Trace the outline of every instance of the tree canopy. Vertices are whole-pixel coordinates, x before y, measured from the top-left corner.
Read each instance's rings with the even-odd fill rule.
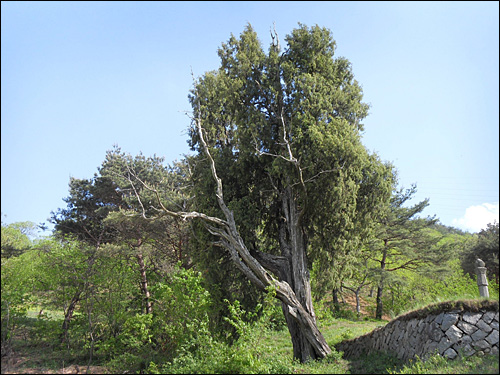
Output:
[[[29,236],[33,234],[38,225],[32,222],[18,222],[6,225],[2,223],[1,228],[1,254],[2,258],[7,258],[20,255],[32,246],[32,242]]]

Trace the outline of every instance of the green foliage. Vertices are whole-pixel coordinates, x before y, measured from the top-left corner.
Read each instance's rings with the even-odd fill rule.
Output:
[[[88,268],[86,261],[93,253],[92,249],[79,242],[70,239],[62,240],[51,238],[47,238],[37,242],[34,246],[34,252],[38,258],[38,265],[36,269],[34,268],[35,264],[32,263],[32,277],[38,281],[38,288],[35,292],[44,296],[44,307],[53,307],[64,310],[64,306],[68,304],[74,294],[83,287],[85,275]]]
[[[407,208],[406,204],[416,192],[416,185],[412,185],[412,188],[395,190],[383,218],[379,222],[367,249],[376,266],[371,269],[372,273],[371,277],[377,284],[377,303],[375,317],[380,319],[384,311],[383,300],[385,287],[390,286],[394,289],[404,288],[407,278],[399,277],[398,270],[408,270],[420,273],[435,274],[443,274],[449,271],[444,265],[456,251],[450,244],[441,242],[443,237],[438,231],[431,229],[438,219],[428,217],[424,219],[418,216],[429,204],[427,199]]]
[[[439,239],[435,246],[445,250],[443,258],[438,267],[428,267],[424,265],[417,269],[398,267],[397,263],[392,265],[395,270],[385,273],[385,286],[382,301],[386,314],[393,317],[426,304],[449,300],[478,298],[478,290],[475,280],[462,270],[460,260],[460,255],[469,245],[472,237],[470,234],[458,232],[443,226],[433,226],[427,229],[426,236],[434,237],[433,241]],[[361,285],[364,280],[360,277],[363,273],[373,280],[373,274],[369,274],[376,264],[371,258],[375,255],[367,251],[363,251],[358,255],[358,259],[352,263],[358,269],[350,270],[343,282],[345,286]],[[320,307],[327,304],[325,298],[330,296],[331,291],[325,289],[325,285],[332,285],[331,274],[320,272],[314,262],[312,273],[312,281],[313,291],[318,298],[316,304],[318,308],[317,314],[320,318],[328,310]],[[339,318],[354,318],[354,307],[340,304],[334,317]],[[491,298],[498,298],[498,286],[494,280],[490,280],[489,290]],[[361,291],[362,297],[366,303],[374,300],[370,297],[366,296],[367,290],[365,286]],[[365,313],[375,314],[375,306],[369,305],[366,309]],[[409,259],[401,256],[400,264],[404,264]],[[411,247],[411,242],[406,244]],[[370,263],[364,263],[368,259]],[[447,272],[441,272],[444,268]],[[394,261],[394,257],[390,261]]]
[[[10,347],[11,340],[17,329],[23,321],[27,310],[35,304],[36,302],[32,293],[34,288],[36,288],[36,281],[32,269],[37,267],[39,260],[35,251],[28,250],[18,256],[14,256],[9,258],[2,258],[1,271],[1,333],[2,347]]]
[[[276,291],[271,287],[267,287],[265,297],[262,303],[258,303],[254,311],[245,311],[238,300],[237,300],[232,303],[228,300],[225,300],[229,313],[229,315],[223,318],[235,328],[236,337],[244,337],[255,325],[265,330],[280,330],[287,326],[281,308],[281,303],[275,299]],[[226,337],[231,337],[232,333],[228,333]]]
[[[1,228],[1,255],[2,259],[20,255],[32,246],[32,242],[28,236],[33,234],[37,226],[31,222],[18,222],[6,225],[2,223]]]
[[[464,252],[462,256],[462,266],[466,272],[472,276],[476,275],[475,264],[476,259],[479,258],[484,261],[487,269],[489,279],[494,279],[498,285],[499,281],[499,253],[500,243],[499,222],[495,222],[487,225],[487,229],[482,229],[477,235],[477,240],[470,243],[468,247]]]
[[[115,190],[115,194],[121,198],[122,204],[119,208],[125,210],[130,210],[148,217],[156,217],[159,209],[163,204],[170,209],[179,209],[185,204],[189,193],[186,189],[189,183],[189,168],[186,160],[177,161],[170,165],[166,165],[163,157],[154,156],[146,157],[141,153],[135,156],[123,152],[117,145],[112,150],[108,150],[104,161],[99,169],[100,176],[105,179],[111,181]]]
[[[153,298],[156,300],[155,309],[155,327],[162,332],[161,336],[156,338],[162,346],[163,350],[174,353],[179,350],[186,351],[191,351],[196,350],[197,343],[197,339],[201,337],[209,334],[208,327],[208,312],[212,304],[210,293],[204,288],[201,273],[194,270],[179,269],[170,275],[168,282],[164,283],[157,283],[152,289]]]
[[[80,295],[68,333],[69,338],[68,347],[79,348],[88,348],[90,344],[88,337],[90,330],[102,340],[114,335],[124,323],[126,316],[126,310],[133,308],[131,301],[134,287],[133,274],[125,261],[104,249],[96,250],[77,241],[46,238],[35,242],[31,249],[18,257],[2,260],[2,307],[8,308],[11,324],[14,316],[23,317],[28,309],[36,309],[40,311],[56,309],[64,316],[70,302],[76,295]],[[55,346],[60,342],[59,336],[62,332],[62,321],[47,319],[45,313],[39,317],[33,331],[35,338],[49,342]],[[91,315],[92,327],[89,327],[89,311]],[[7,316],[2,310],[2,317]]]
[[[151,314],[142,314],[128,315],[116,336],[110,336],[105,340],[97,345],[96,353],[111,358],[110,365],[115,371],[132,370],[136,371],[149,367],[151,362],[158,366],[179,357],[189,357],[199,351],[203,351],[213,340],[212,336],[208,329],[208,312],[212,304],[210,293],[203,287],[201,274],[193,269],[187,270],[177,266],[165,282],[156,282],[151,288],[153,304],[153,310]]]
[[[449,271],[446,276],[439,278],[426,277],[421,274],[406,270],[399,270],[399,279],[405,281],[402,283],[393,283],[388,286],[387,290],[388,292],[384,298],[383,302],[388,314],[394,317],[402,313],[427,304],[450,300],[471,299],[478,297],[478,289],[475,280],[472,279],[462,270],[459,259],[453,259],[446,263]]]
[[[419,359],[405,364],[396,358],[385,353],[376,353],[351,360],[342,359],[341,354],[334,350],[331,355],[320,361],[311,361],[302,364],[292,359],[292,349],[287,330],[278,331],[264,328],[268,326],[267,318],[258,319],[254,323],[245,325],[250,330],[231,345],[224,340],[217,339],[213,336],[198,337],[197,350],[180,352],[174,359],[167,361],[147,340],[154,341],[150,314],[129,315],[123,334],[113,345],[117,347],[122,343],[127,343],[127,350],[115,354],[112,358],[99,356],[99,364],[104,365],[99,372],[120,373],[149,373],[153,374],[172,373],[276,373],[344,374],[367,373],[443,373],[452,374],[471,373],[498,373],[498,356],[486,356],[460,357],[453,361],[448,361],[441,357],[432,357],[423,362]],[[31,310],[25,324],[26,334],[25,338],[15,340],[14,350],[26,359],[22,366],[39,369],[61,369],[71,363],[85,365],[89,359],[76,350],[62,350],[53,344],[50,332],[60,325],[58,320],[53,321],[53,314],[48,313],[48,318],[30,318],[37,313]],[[341,319],[330,319],[320,326],[327,340],[332,346],[344,339],[358,337],[385,323],[381,321],[353,321]],[[232,318],[242,328],[246,322],[238,322],[241,317],[259,315],[257,311],[248,312],[243,310],[240,304],[240,309],[230,309],[235,312]],[[483,299],[479,302],[470,302],[467,306],[476,303],[478,309],[485,307]],[[260,317],[268,316],[263,312],[271,305],[263,304]],[[79,319],[85,320],[85,316],[80,315],[77,320],[78,325],[82,324]],[[430,306],[426,314],[433,313],[435,307]],[[446,306],[450,308],[460,308],[460,304]],[[146,349],[142,351],[140,339]],[[16,372],[22,372],[21,367]]]
[[[154,358],[154,351],[153,338],[154,340],[153,318],[153,314],[137,314],[125,320],[120,333],[117,337],[111,337],[97,347],[97,354],[106,354],[111,357],[108,365],[116,371],[133,370],[137,371],[142,367],[143,369],[149,359]]]
[[[275,304],[273,291],[269,291],[263,304],[257,306],[254,311],[245,311],[237,300],[232,303],[226,301],[229,313],[227,320],[235,327],[238,338],[231,343],[221,340],[203,340],[203,343],[196,346],[196,350],[185,351],[164,366],[160,366],[156,363],[150,364],[148,370],[152,373],[230,373],[241,374],[264,373],[293,373],[293,369],[287,358],[271,355],[273,348],[262,343],[265,335],[276,331],[272,329]]]
[[[63,199],[67,203],[67,207],[51,213],[51,221],[54,225],[57,234],[64,238],[65,236],[70,235],[81,241],[94,246],[111,242],[116,234],[114,230],[105,224],[103,221],[110,212],[117,210],[123,205],[120,195],[116,194],[115,187],[112,180],[95,174],[93,178],[89,179],[81,179],[71,178],[69,184],[69,196]]]
[[[159,366],[154,363],[150,365],[148,373],[197,374],[283,374],[289,374],[293,373],[293,368],[289,361],[277,357],[269,356],[264,356],[257,348],[250,351],[244,351],[239,347],[230,346],[225,343],[216,341],[209,347],[205,347],[205,352],[190,353],[176,358],[170,363],[164,366]]]
[[[117,233],[112,243],[123,245],[129,248],[124,251],[129,254],[140,254],[150,263],[154,263],[156,273],[163,278],[178,261],[182,262],[183,267],[188,268],[192,266],[190,254],[190,224],[177,218],[166,215],[159,215],[164,209],[175,210],[188,210],[189,192],[189,168],[186,160],[175,162],[171,165],[164,165],[164,159],[156,156],[146,157],[141,154],[134,157],[121,151],[116,145],[112,150],[108,150],[104,161],[99,169],[101,177],[111,181],[115,190],[115,194],[121,198],[121,204],[118,210],[109,212],[103,223],[113,229]]]

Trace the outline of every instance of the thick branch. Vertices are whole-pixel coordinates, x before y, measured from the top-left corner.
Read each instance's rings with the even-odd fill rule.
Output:
[[[268,270],[272,272],[276,275],[282,280],[286,279],[286,271],[289,266],[287,258],[283,256],[274,255],[267,253],[262,252],[256,249],[252,249],[250,252],[252,256]]]
[[[273,287],[276,291],[276,297],[288,306],[290,314],[295,318],[301,327],[304,334],[309,342],[313,347],[316,353],[320,357],[324,357],[331,352],[331,350],[315,324],[314,317],[309,314],[296,297],[295,293],[287,282],[275,279],[250,253],[240,236],[235,223],[233,213],[228,208],[224,201],[223,197],[222,182],[217,173],[214,160],[211,155],[205,141],[201,124],[199,119],[195,120],[201,144],[210,163],[212,174],[217,185],[217,192],[216,194],[219,206],[226,217],[227,225],[224,229],[211,228],[213,234],[219,235],[224,246],[230,253],[232,258],[243,273],[259,287],[262,288]],[[272,260],[270,256],[262,256],[263,259]],[[279,258],[274,258],[275,262]]]

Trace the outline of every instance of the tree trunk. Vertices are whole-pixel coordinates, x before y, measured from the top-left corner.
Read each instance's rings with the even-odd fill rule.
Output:
[[[306,254],[307,242],[300,223],[301,216],[297,207],[297,203],[293,197],[292,190],[289,186],[283,193],[283,208],[285,220],[280,223],[283,227],[280,233],[280,244],[282,256],[287,260],[288,266],[284,272],[286,274],[284,279],[291,287],[300,303],[310,317],[313,324],[316,325],[316,319],[313,307],[309,273]],[[302,362],[312,359],[317,359],[322,357],[315,352],[313,345],[308,340],[301,326],[293,316],[292,317],[286,306],[282,306],[292,341],[294,357]]]
[[[359,288],[355,290],[356,306],[356,310],[358,318],[360,317],[360,299],[359,292],[360,294],[360,290]]]
[[[61,343],[67,342],[68,338],[68,334],[69,326],[71,320],[76,307],[76,306],[80,300],[82,291],[80,290],[75,293],[75,294],[72,298],[69,305],[67,310],[66,311],[64,320],[62,326]]]
[[[383,254],[381,262],[381,272],[382,270],[381,277],[377,290],[376,301],[376,313],[375,318],[378,319],[382,319],[383,311],[383,304],[382,300],[384,285],[384,273],[386,265],[387,251],[387,244],[389,243],[385,239]]]
[[[141,290],[144,296],[144,298],[146,314],[150,314],[152,312],[152,308],[151,304],[150,295],[147,282],[146,269],[142,254],[138,253],[136,257],[139,267],[141,278]]]
[[[279,222],[279,238],[282,255],[278,256],[261,252],[255,249],[250,253],[239,234],[232,213],[225,205],[222,196],[220,180],[216,180],[220,186],[218,193],[219,204],[228,220],[221,229],[207,224],[207,228],[210,232],[220,237],[220,242],[229,252],[236,266],[261,290],[271,287],[276,291],[276,298],[280,300],[292,341],[294,357],[302,362],[326,357],[332,351],[317,326],[313,308],[309,274],[307,266],[305,237],[299,225],[299,216],[293,199],[286,201],[287,211],[286,209],[287,220]],[[198,214],[202,217],[215,223],[219,223],[220,219],[208,217]],[[267,270],[274,272],[280,280],[275,279]],[[190,216],[194,213],[189,213],[185,215]]]
[[[339,293],[339,292],[338,288],[333,288],[332,293],[333,312],[335,313],[340,311],[340,302],[338,297]]]
[[[319,357],[315,354],[314,349],[307,339],[305,335],[302,333],[300,324],[297,321],[288,311],[288,306],[284,303],[282,303],[282,309],[285,316],[286,321],[288,329],[290,334],[293,347],[293,355],[294,359],[298,359],[302,363],[307,361],[311,359],[318,359]]]
[[[383,290],[383,282],[381,281],[377,289],[376,302],[376,313],[375,318],[378,319],[382,319],[383,311],[383,304],[382,300]]]
[[[279,239],[282,256],[277,256],[253,250],[254,256],[249,251],[240,235],[235,222],[233,213],[226,205],[223,196],[222,180],[218,177],[214,162],[204,138],[200,120],[196,119],[200,142],[210,163],[211,171],[217,186],[216,195],[217,200],[226,220],[195,212],[174,213],[162,207],[166,213],[186,219],[194,217],[202,218],[206,223],[207,230],[220,238],[219,244],[226,248],[236,266],[247,276],[249,280],[262,290],[273,288],[276,293],[276,297],[281,301],[283,310],[291,336],[293,345],[294,357],[304,362],[310,359],[324,358],[332,351],[317,326],[312,304],[312,297],[310,283],[310,276],[307,268],[306,249],[306,239],[301,226],[301,216],[290,186],[282,191],[282,210],[286,221],[279,221]],[[268,271],[276,273],[278,280]]]
[[[355,294],[356,306],[356,310],[358,318],[360,317],[360,292],[362,288],[364,285],[364,281],[358,287],[357,289],[345,286],[344,287],[349,290],[351,291]]]

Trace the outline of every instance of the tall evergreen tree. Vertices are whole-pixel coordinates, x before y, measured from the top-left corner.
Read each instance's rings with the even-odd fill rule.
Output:
[[[126,245],[136,260],[139,268],[141,289],[144,299],[146,313],[151,313],[152,309],[149,290],[147,273],[151,270],[155,272],[163,279],[178,261],[185,268],[190,268],[192,264],[188,251],[189,237],[189,228],[187,223],[167,215],[157,215],[160,209],[156,206],[158,201],[170,208],[181,209],[185,208],[186,202],[186,197],[182,196],[182,190],[188,179],[184,176],[186,165],[179,161],[172,167],[163,165],[164,159],[156,156],[146,158],[141,154],[134,157],[124,153],[117,147],[107,153],[106,158],[99,170],[101,175],[113,181],[116,190],[126,204],[117,211],[112,212],[105,218],[105,223],[117,231],[116,244]]]
[[[311,239],[316,236],[323,238],[319,245],[325,245],[333,238],[339,238],[345,243],[356,238],[352,234],[370,220],[374,207],[389,197],[392,184],[390,169],[375,156],[369,154],[360,142],[361,122],[368,112],[368,105],[362,102],[362,90],[352,74],[350,63],[344,57],[334,58],[335,44],[328,30],[316,26],[311,28],[301,25],[285,38],[287,46],[282,52],[276,32],[267,54],[263,50],[250,24],[237,39],[234,35],[218,50],[222,66],[216,71],[207,73],[197,80],[190,98],[193,108],[193,126],[190,132],[190,146],[198,153],[194,170],[195,210],[210,215],[213,225],[222,212],[224,229],[209,228],[245,275],[261,289],[269,285],[280,286],[282,291],[276,295],[283,303],[283,309],[292,339],[295,357],[302,361],[325,356],[330,350],[317,329],[311,294],[308,253],[335,252],[335,248],[310,248]],[[270,276],[271,271],[279,281]]]

